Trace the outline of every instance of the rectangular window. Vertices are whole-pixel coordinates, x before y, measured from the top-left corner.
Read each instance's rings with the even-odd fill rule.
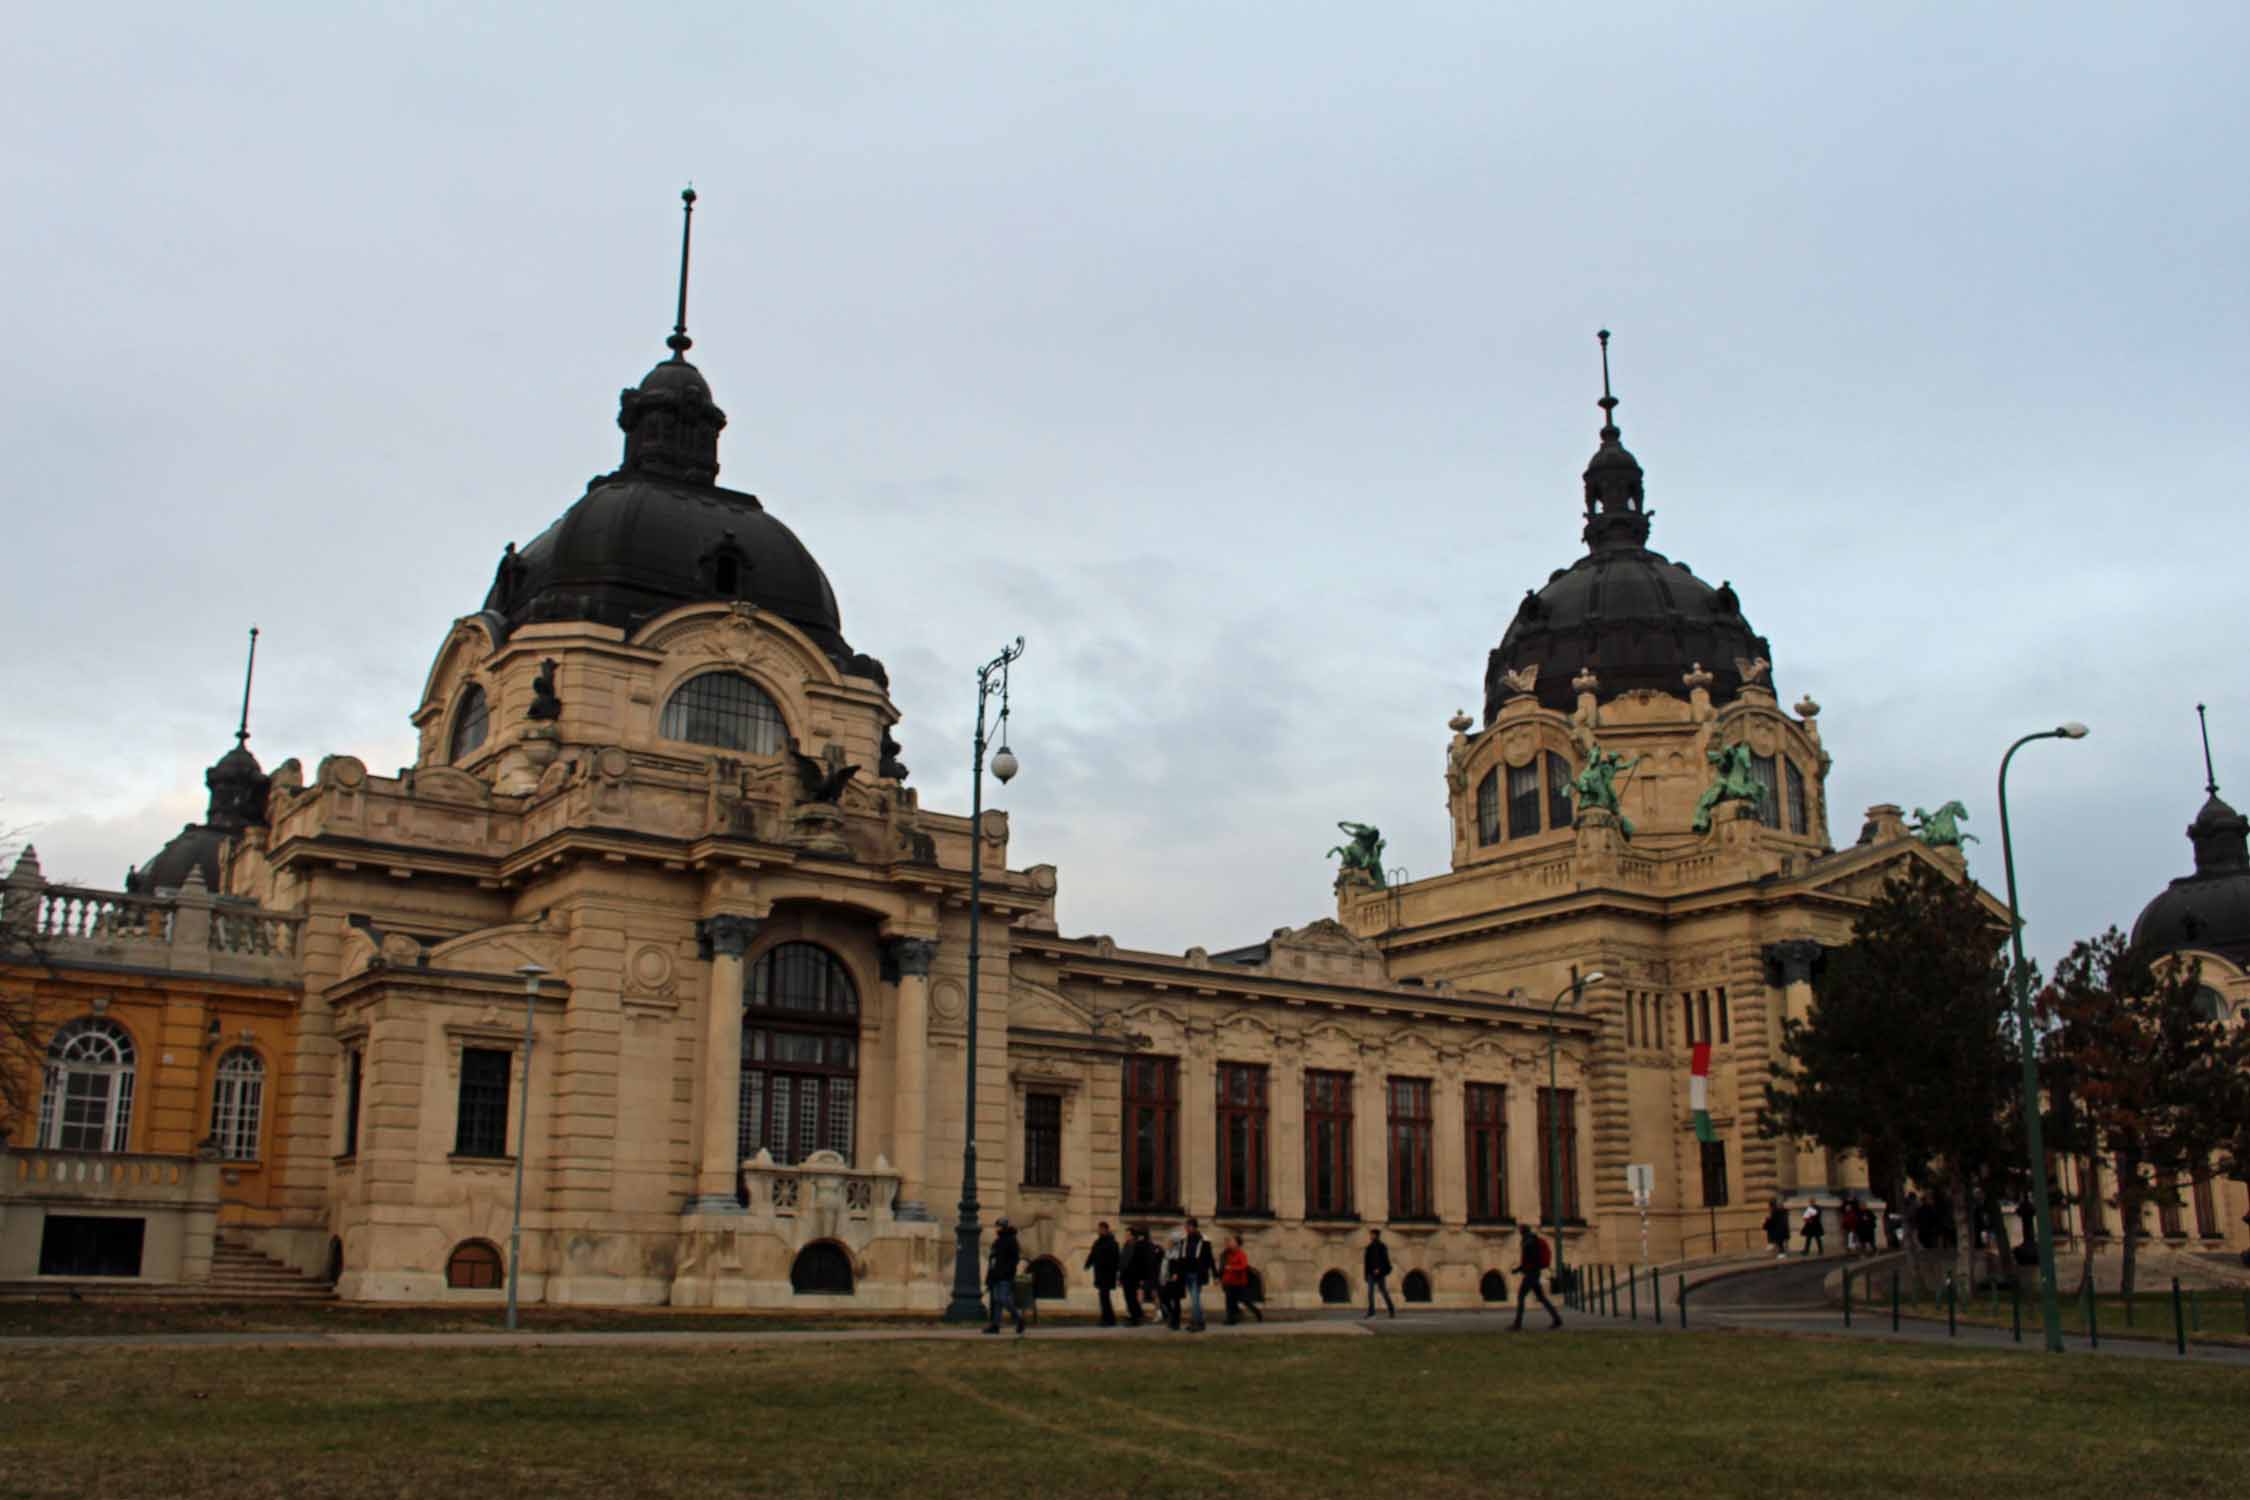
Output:
[[[1731,1042],[1731,1028],[1727,998],[1724,986],[1716,989],[1718,1021],[1718,1039],[1723,1044]]]
[[[1758,813],[1760,822],[1770,828],[1780,829],[1781,825],[1781,806],[1775,757],[1754,755],[1752,759],[1753,776],[1759,788]]]
[[[1267,1069],[1259,1065],[1221,1063],[1219,1067],[1217,1121],[1218,1156],[1218,1206],[1220,1213],[1262,1213],[1268,1210]]]
[[[2155,1180],[2154,1189],[2157,1200],[2160,1231],[2165,1237],[2182,1237],[2184,1230],[2177,1180],[2169,1175],[2160,1175]]]
[[[2080,1186],[2080,1212],[2085,1234],[2090,1237],[2105,1237],[2107,1233],[2099,1159],[2090,1155],[2081,1159],[2079,1176]]]
[[[1729,1202],[1727,1167],[1724,1141],[1699,1143],[1700,1149],[1703,1202],[1706,1207],[1726,1206]]]
[[[1806,778],[1794,762],[1785,760],[1789,832],[1803,836],[1809,829]]]
[[[355,1156],[358,1144],[364,1061],[364,1050],[355,1046],[348,1053],[343,1142],[341,1154],[347,1157]]]
[[[1062,1123],[1062,1100],[1060,1094],[1035,1092],[1026,1094],[1024,1112],[1024,1186],[1053,1188],[1063,1186],[1061,1162]]]
[[[456,1155],[472,1157],[506,1157],[508,1143],[507,1122],[512,1056],[508,1051],[483,1048],[464,1048],[461,1056],[457,1113]]]
[[[1548,751],[1544,756],[1548,786],[1548,825],[1550,829],[1570,828],[1574,823],[1574,807],[1571,793],[1572,776],[1569,764],[1563,757]]]
[[[1121,1207],[1126,1210],[1176,1210],[1179,1206],[1177,1113],[1178,1109],[1178,1062],[1176,1058],[1135,1057],[1124,1061],[1124,1103]]]
[[[1540,832],[1541,791],[1539,767],[1535,761],[1524,766],[1507,768],[1508,802],[1508,837],[1513,840]]]
[[[1350,1072],[1309,1070],[1305,1074],[1306,1203],[1308,1217],[1339,1217],[1353,1214],[1352,1170],[1353,1076]]]
[[[1479,845],[1489,845],[1500,841],[1500,803],[1498,770],[1489,772],[1479,783],[1476,796],[1478,839]]]
[[[1431,1083],[1426,1079],[1389,1078],[1388,1082],[1390,1145],[1390,1216],[1394,1219],[1421,1219],[1434,1217],[1430,1177],[1432,1153]]]
[[[1624,1037],[1625,1043],[1629,1048],[1635,1044],[1635,1031],[1634,1026],[1636,997],[1629,992],[1624,1003]]]
[[[1695,1018],[1692,995],[1682,992],[1681,997],[1681,1008],[1683,1019],[1683,1045],[1692,1046],[1698,1039],[1696,1031]]]
[[[1696,1012],[1697,1016],[1697,1039],[1706,1043],[1710,1042],[1712,1035],[1712,1018],[1709,991],[1700,991],[1697,996]]]
[[[2208,1175],[2199,1175],[2193,1179],[2192,1192],[2195,1214],[2197,1234],[2206,1239],[2221,1238],[2221,1230],[2216,1211],[2211,1180]]]
[[[1472,1083],[1465,1086],[1466,1148],[1469,1195],[1469,1216],[1472,1221],[1496,1221],[1508,1218],[1506,1163],[1505,1089],[1502,1085]]]
[[[1542,1087],[1538,1092],[1538,1162],[1541,1220],[1552,1221],[1556,1211],[1554,1171],[1559,1166],[1561,1177],[1560,1215],[1567,1221],[1580,1220],[1576,1151],[1575,1090],[1552,1090]]]

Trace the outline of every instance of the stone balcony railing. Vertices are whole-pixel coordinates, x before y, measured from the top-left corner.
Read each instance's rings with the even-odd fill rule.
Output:
[[[81,963],[159,972],[210,974],[267,983],[294,983],[302,916],[259,909],[211,896],[197,872],[178,890],[152,896],[49,883],[40,878],[35,856],[26,851],[0,889],[0,920],[8,937],[0,955],[29,957],[56,964]]]
[[[220,1195],[220,1164],[187,1156],[117,1154],[55,1150],[0,1148],[0,1199],[35,1200],[55,1207],[216,1209]]]
[[[832,1238],[857,1245],[892,1225],[902,1177],[880,1154],[872,1168],[854,1168],[835,1152],[817,1151],[796,1165],[780,1165],[763,1151],[740,1166],[749,1200],[745,1211],[754,1219],[771,1220],[794,1244]]]

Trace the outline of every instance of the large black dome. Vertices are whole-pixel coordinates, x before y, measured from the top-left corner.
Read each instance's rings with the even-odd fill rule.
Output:
[[[2250,821],[2218,797],[2216,786],[2210,786],[2207,800],[2187,832],[2195,851],[2195,873],[2174,880],[2145,907],[2133,926],[2131,942],[2152,957],[2191,949],[2214,953],[2238,963],[2250,963]]]
[[[1715,703],[1733,699],[1742,682],[1736,659],[1771,658],[1770,646],[1750,626],[1730,585],[1713,586],[1646,545],[1650,529],[1641,466],[1621,442],[1613,417],[1617,400],[1607,391],[1607,331],[1603,332],[1605,388],[1600,446],[1584,473],[1586,555],[1525,597],[1487,663],[1484,722],[1490,724],[1513,691],[1502,679],[1509,671],[1538,667],[1534,691],[1542,705],[1566,713],[1576,706],[1572,679],[1589,667],[1599,678],[1598,696],[1605,700],[1634,689],[1652,689],[1685,699],[1683,676],[1698,664],[1713,677],[1709,691]]]

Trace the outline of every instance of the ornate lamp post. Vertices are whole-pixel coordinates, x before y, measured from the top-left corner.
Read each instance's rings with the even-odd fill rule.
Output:
[[[1554,1240],[1555,1279],[1559,1285],[1565,1275],[1565,1261],[1562,1222],[1563,1187],[1561,1180],[1559,1114],[1556,1066],[1558,1035],[1556,1024],[1560,1006],[1567,997],[1575,1007],[1585,985],[1598,982],[1606,976],[1600,970],[1584,976],[1574,975],[1572,981],[1550,1001],[1550,1015],[1548,1055],[1549,1068],[1548,1113],[1549,1139],[1548,1186],[1550,1230]]]
[[[956,1227],[956,1260],[953,1292],[943,1318],[949,1322],[983,1321],[985,1314],[980,1269],[981,1225],[978,1216],[975,1131],[977,1097],[978,993],[981,923],[982,780],[987,746],[987,702],[996,691],[1001,703],[995,727],[1002,744],[992,758],[992,772],[1003,785],[1016,775],[1020,762],[1007,744],[1009,667],[1025,650],[1021,636],[978,671],[977,721],[973,744],[966,1050],[964,1067],[963,1182]]]
[[[2022,942],[2006,793],[2008,765],[2016,752],[2031,741],[2049,738],[2082,739],[2089,733],[2088,727],[2075,721],[2019,738],[2004,755],[1998,775],[1998,795],[2014,966],[2011,977],[2021,1058],[2023,1102],[2042,1286],[2042,1313],[2045,1347],[2051,1353],[2063,1352],[2054,1255],[2053,1234],[2045,1158],[2037,1072],[2029,1004],[2028,971]]]
[[[511,1332],[517,1328],[517,1320],[523,1192],[526,1157],[528,1153],[528,1106],[531,1089],[535,1010],[542,978],[551,971],[533,961],[520,966],[516,972],[525,979],[526,1008],[523,1065],[520,1089],[513,1206],[508,1263],[506,1326]]]

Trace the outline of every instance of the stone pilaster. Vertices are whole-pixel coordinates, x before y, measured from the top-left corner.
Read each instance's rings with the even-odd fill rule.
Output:
[[[1304,1064],[1301,1043],[1294,1037],[1277,1038],[1270,1080],[1269,1106],[1272,1136],[1269,1146],[1269,1180],[1273,1185],[1271,1205],[1279,1219],[1290,1223],[1303,1220],[1308,1192],[1305,1174]]]
[[[701,1146],[695,1192],[688,1211],[699,1213],[740,1213],[737,1196],[741,1053],[744,994],[744,957],[759,927],[758,918],[720,914],[698,923],[698,940],[709,965],[700,1089]]]
[[[1463,1085],[1463,1059],[1458,1051],[1443,1052],[1433,1086],[1433,1208],[1442,1222],[1452,1227],[1467,1224],[1468,1202],[1465,1157],[1465,1107]]]
[[[1380,1224],[1389,1218],[1389,1136],[1387,1054],[1378,1045],[1362,1044],[1354,1081],[1354,1139],[1353,1143],[1354,1207],[1363,1221]]]
[[[933,938],[900,937],[887,940],[883,949],[884,976],[896,985],[894,1048],[893,1160],[902,1176],[896,1215],[902,1220],[927,1220],[930,1216],[927,1206],[927,1139],[929,1059],[928,1042],[929,975],[938,945]]]
[[[1181,1154],[1182,1205],[1191,1216],[1215,1217],[1217,1199],[1216,1062],[1216,1035],[1211,1025],[1199,1021],[1189,1024],[1181,1081],[1181,1116],[1177,1135]]]
[[[1766,1067],[1757,1074],[1755,1098],[1762,1101],[1764,1085],[1779,1057],[1784,1020],[1803,1020],[1812,1004],[1812,977],[1823,952],[1820,944],[1810,940],[1793,940],[1769,945],[1764,951],[1765,982],[1772,996],[1768,1004],[1764,1032],[1770,1048]],[[1817,1149],[1799,1150],[1784,1140],[1768,1143],[1774,1150],[1773,1183],[1776,1189],[1806,1189],[1826,1186],[1827,1164],[1824,1152]],[[1747,1095],[1752,1085],[1750,1069],[1744,1067],[1741,1086]],[[1746,1162],[1744,1174],[1746,1190],[1757,1182]],[[1757,1033],[1737,1033],[1745,1042]]]

